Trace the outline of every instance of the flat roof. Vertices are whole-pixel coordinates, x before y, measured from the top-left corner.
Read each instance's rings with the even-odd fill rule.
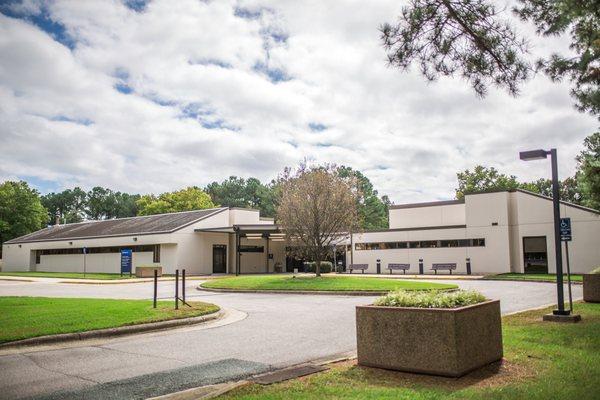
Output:
[[[7,241],[5,244],[11,244],[50,241],[82,239],[139,235],[169,233],[176,231],[194,223],[229,209],[226,207],[171,213],[115,219],[56,225]]]
[[[439,206],[461,204],[465,203],[464,196],[463,199],[447,200],[435,201],[429,202],[411,203],[395,205],[390,205],[388,209],[406,209]],[[502,190],[498,189],[499,190],[488,190],[464,194],[466,196],[504,192],[511,193],[518,192],[544,199],[552,201],[552,197],[547,196],[537,193],[522,189],[506,189]],[[587,207],[561,200],[560,203],[571,207],[594,213],[600,214],[600,211]]]
[[[274,224],[235,224],[231,226],[218,227],[212,228],[201,228],[195,229],[195,232],[214,233],[234,233],[238,232],[243,234],[248,233],[278,233],[282,232],[279,226]]]

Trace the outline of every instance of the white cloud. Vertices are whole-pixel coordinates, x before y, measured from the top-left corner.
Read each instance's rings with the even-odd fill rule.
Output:
[[[13,18],[0,15],[0,178],[28,177],[57,183],[59,187],[104,185],[119,190],[144,193],[171,190],[190,185],[202,185],[234,175],[270,180],[287,165],[293,165],[303,159],[349,165],[366,173],[379,191],[398,203],[452,197],[456,172],[479,164],[490,165],[527,180],[548,175],[547,163],[523,164],[517,160],[518,150],[555,146],[559,148],[562,176],[574,173],[574,160],[583,138],[596,128],[596,120],[573,110],[567,84],[556,85],[540,75],[524,86],[519,99],[493,89],[485,100],[477,99],[466,84],[458,79],[427,83],[415,72],[404,73],[387,67],[377,28],[382,22],[394,20],[402,7],[395,1],[379,1],[367,7],[359,1],[181,1],[153,0],[140,13],[116,1],[56,1],[45,3],[33,1],[13,6]],[[42,15],[54,24],[48,34],[35,23],[34,15]],[[544,52],[551,48],[543,39],[533,43]]]

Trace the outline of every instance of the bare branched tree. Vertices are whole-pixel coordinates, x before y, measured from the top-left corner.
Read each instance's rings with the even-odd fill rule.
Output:
[[[335,167],[330,165],[315,167],[308,167],[303,163],[296,172],[286,169],[280,179],[281,194],[277,210],[277,218],[287,234],[289,248],[294,248],[293,252],[316,263],[316,275],[320,277],[320,269],[321,263],[332,251],[332,246],[336,244],[340,237],[340,233],[347,233],[357,228],[359,220],[357,206],[358,191],[355,177],[341,177]]]

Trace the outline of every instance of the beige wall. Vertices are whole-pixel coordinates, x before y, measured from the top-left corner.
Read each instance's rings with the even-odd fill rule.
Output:
[[[434,206],[400,209],[389,209],[389,225],[390,229],[399,228],[427,227],[432,226],[465,225],[465,204],[452,204],[454,205]]]
[[[485,274],[506,271],[506,267],[509,263],[508,236],[507,227],[484,227],[422,230],[408,231],[390,231],[355,234],[353,238],[353,243],[368,242],[393,241],[410,241],[485,238],[486,242],[486,247],[431,248],[413,249],[359,250],[354,250],[353,260],[354,264],[370,264],[367,272],[376,273],[376,260],[380,258],[382,265],[382,273],[388,273],[387,263],[411,263],[410,273],[418,273],[418,265],[419,259],[423,259],[425,273],[431,274],[431,264],[436,263],[457,263],[456,273],[466,273],[466,257],[471,259],[472,274]],[[349,265],[351,256],[349,251],[346,256]]]
[[[524,272],[523,243],[523,238],[533,236],[546,236],[549,273],[556,273],[553,215],[552,201],[520,192],[509,193],[513,199],[511,203],[517,210],[513,212],[518,216],[517,220],[518,224],[511,227],[514,237],[511,248],[513,253],[513,269],[517,272]],[[571,217],[573,239],[569,244],[569,254],[571,271],[575,273],[585,273],[600,265],[600,231],[600,214],[584,210],[561,203],[561,217]],[[566,271],[566,257],[565,246],[563,243],[563,270]]]

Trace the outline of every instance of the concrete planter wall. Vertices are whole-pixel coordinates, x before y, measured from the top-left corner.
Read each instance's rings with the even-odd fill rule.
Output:
[[[503,355],[500,306],[500,302],[496,300],[454,309],[436,309],[370,306],[356,306],[358,363],[365,366],[419,373],[456,377],[462,376],[470,371],[501,359]]]
[[[158,270],[158,277],[162,277],[162,267],[160,266],[139,266],[141,267],[136,267],[135,272],[136,277],[141,278],[147,278],[154,277],[154,270]]]
[[[584,301],[589,302],[600,303],[600,274],[583,274],[583,295]]]

